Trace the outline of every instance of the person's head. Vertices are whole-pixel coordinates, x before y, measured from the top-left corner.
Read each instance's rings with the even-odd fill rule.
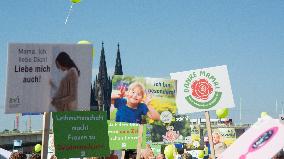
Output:
[[[144,159],[149,159],[154,158],[154,154],[149,144],[147,144],[146,147],[146,149],[142,149],[141,152],[141,158]]]
[[[281,151],[279,151],[275,156],[274,155],[272,159],[284,159],[284,153],[282,149]]]
[[[50,158],[51,159],[57,159],[57,158],[54,153]]]
[[[214,145],[215,144],[219,143],[220,141],[221,143],[220,139],[221,141],[221,137],[219,132],[213,132],[212,135]]]
[[[204,142],[209,142],[208,136],[204,136]]]
[[[129,103],[133,105],[137,105],[143,101],[143,99],[145,92],[144,93],[145,88],[144,88],[143,84],[142,84],[138,82],[135,82],[129,85],[128,90],[126,96],[128,100]]]
[[[80,74],[80,72],[78,68],[74,62],[66,52],[60,52],[57,56],[55,60],[55,61],[57,68],[63,71],[68,70],[73,67],[75,67],[78,73],[79,76]]]
[[[10,155],[9,159],[27,159],[26,153],[25,155],[23,152],[14,152]]]
[[[34,153],[28,158],[31,159],[41,159],[41,155],[36,153]]]
[[[164,154],[161,154],[161,153],[157,155],[156,158],[157,159],[164,159]]]
[[[192,156],[188,153],[183,153],[182,155],[182,159],[192,159]]]

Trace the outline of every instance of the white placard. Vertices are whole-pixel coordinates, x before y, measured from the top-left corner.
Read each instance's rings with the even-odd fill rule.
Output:
[[[15,43],[9,44],[8,53],[8,62],[6,96],[6,106],[5,113],[45,112],[62,111],[89,110],[90,108],[90,93],[92,61],[92,45],[66,44],[34,44]]]
[[[274,119],[269,118],[265,119],[261,119],[243,134],[229,147],[221,154],[220,158],[223,159],[264,159],[272,158],[276,153],[284,147],[284,141],[283,143],[284,135],[284,125],[280,123],[278,119]]]
[[[235,106],[232,93],[230,82],[227,69],[227,66],[223,65],[224,66],[219,66],[215,67],[199,69],[190,71],[171,73],[171,78],[177,80],[177,90],[176,101],[178,109],[178,113],[181,114],[188,113],[205,111],[214,110],[221,108],[231,108]]]
[[[13,152],[8,151],[4,149],[0,148],[0,159],[2,155],[4,157],[6,158],[9,158],[12,153]]]

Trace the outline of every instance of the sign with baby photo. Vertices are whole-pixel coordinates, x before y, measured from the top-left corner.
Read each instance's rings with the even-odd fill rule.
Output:
[[[135,149],[137,148],[139,133],[139,124],[135,123],[117,122],[112,121],[108,121],[108,129],[109,141],[110,149],[113,150],[131,149]],[[140,148],[145,148],[146,146],[146,125],[143,125],[142,142],[142,147]]]
[[[215,110],[221,108],[231,108],[235,106],[232,93],[231,86],[227,70],[227,66],[223,65],[224,66],[219,66],[215,67],[199,69],[195,70],[173,73],[171,73],[171,78],[177,80],[177,91],[178,89],[176,100],[178,107],[178,113],[180,114],[198,112],[204,111]]]
[[[90,87],[92,71],[92,45],[66,44],[57,44],[13,43],[8,45],[8,56],[7,79],[5,109],[5,113],[15,113],[38,112],[48,112],[67,111],[86,110],[90,110]]]
[[[52,113],[53,121],[54,140],[55,154],[58,158],[91,157],[96,156],[98,157],[103,156],[107,156],[110,154],[107,129],[108,131],[107,120],[107,116],[106,112],[82,111],[78,111],[76,112],[58,112]]]
[[[166,123],[170,123],[172,119],[174,114],[176,114],[176,105],[175,101],[176,89],[176,81],[174,80],[158,78],[146,78],[140,77],[128,76],[114,75],[112,81],[112,94],[111,96],[112,104],[110,112],[111,112],[111,119],[118,122],[141,123],[159,124]]]

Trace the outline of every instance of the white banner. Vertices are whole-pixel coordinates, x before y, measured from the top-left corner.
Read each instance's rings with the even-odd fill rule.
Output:
[[[90,93],[92,61],[92,45],[64,44],[24,44],[16,43],[14,44],[9,44],[8,55],[8,62],[6,94],[6,106],[5,113],[44,112],[63,111],[90,110]]]
[[[7,158],[8,159],[12,153],[13,152],[8,151],[4,149],[0,148],[0,157],[2,159],[1,157],[6,157],[4,159]]]
[[[227,68],[224,64],[223,66],[219,66],[215,67],[199,69],[190,71],[171,73],[171,78],[177,80],[177,90],[176,101],[178,109],[178,113],[181,114],[188,113],[205,111],[214,110],[221,108],[231,108],[235,106],[234,102],[229,78]]]
[[[266,159],[271,158],[280,150],[284,147],[284,141],[283,143],[284,135],[284,125],[280,123],[281,122],[277,119],[263,119],[254,124],[254,125],[243,134],[229,147],[221,154],[220,159],[229,159],[227,158],[234,159]]]

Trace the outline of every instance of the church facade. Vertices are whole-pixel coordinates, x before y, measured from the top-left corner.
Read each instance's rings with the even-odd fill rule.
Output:
[[[108,117],[109,120],[109,112],[111,104],[111,100],[112,82],[111,77],[108,75],[105,57],[104,43],[102,43],[102,47],[101,51],[99,67],[99,71],[91,87],[91,97],[90,102],[91,110],[94,111],[107,111]],[[114,75],[123,75],[122,66],[121,61],[119,43],[118,46],[115,67]]]

